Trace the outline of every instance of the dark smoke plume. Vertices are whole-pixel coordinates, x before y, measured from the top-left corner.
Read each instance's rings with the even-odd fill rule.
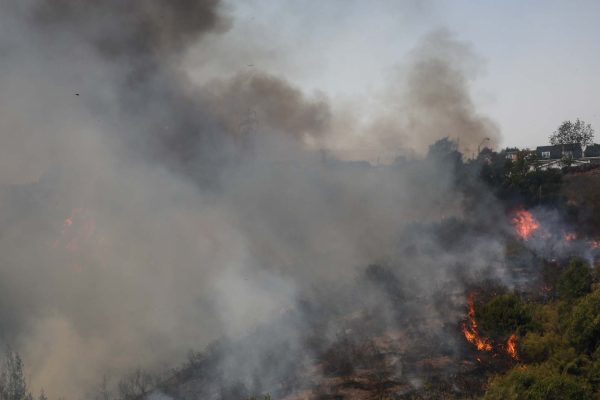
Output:
[[[465,194],[458,185],[454,160],[426,154],[429,143],[447,136],[460,136],[460,146],[477,144],[483,137],[495,135],[495,126],[476,112],[467,87],[469,69],[462,63],[472,55],[466,47],[440,31],[424,40],[409,57],[407,74],[387,109],[363,123],[360,109],[344,109],[317,92],[313,96],[267,71],[237,74],[195,86],[181,64],[191,45],[225,33],[230,22],[219,1],[121,1],[29,0],[12,4],[0,18],[0,50],[7,61],[0,64],[0,278],[0,314],[3,340],[23,352],[35,388],[44,387],[51,396],[80,397],[105,375],[117,376],[137,366],[159,369],[184,358],[188,348],[202,349],[217,338],[247,338],[244,346],[226,346],[218,377],[223,383],[238,380],[255,390],[266,388],[297,362],[308,362],[314,351],[324,351],[347,326],[339,322],[357,306],[372,311],[372,319],[378,327],[396,327],[411,323],[417,335],[427,326],[434,336],[456,319],[461,300],[454,296],[444,307],[431,306],[446,291],[461,293],[464,282],[482,275],[506,279],[502,242],[496,234],[483,235],[466,229],[451,247],[439,235],[440,227],[466,218]],[[423,155],[412,160],[376,167],[364,161],[383,149]],[[301,329],[319,324],[323,342],[316,348],[306,347]],[[290,351],[278,352],[280,369],[267,367],[272,343],[284,343]],[[270,335],[252,334],[266,321],[275,321],[264,328]],[[382,289],[380,275],[394,283]],[[382,268],[364,269],[377,262]]]

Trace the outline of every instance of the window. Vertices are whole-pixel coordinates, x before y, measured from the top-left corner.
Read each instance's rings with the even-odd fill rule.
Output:
[[[571,151],[563,151],[563,157],[568,158],[573,158],[573,152]]]
[[[550,151],[542,151],[541,155],[543,159],[544,158],[549,159],[551,154]]]

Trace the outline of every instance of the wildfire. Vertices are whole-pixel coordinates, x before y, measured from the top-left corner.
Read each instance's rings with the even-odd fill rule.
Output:
[[[488,338],[481,337],[478,331],[478,326],[475,317],[475,311],[473,295],[469,294],[467,298],[468,312],[468,321],[464,323],[462,328],[463,334],[466,340],[474,345],[478,351],[485,351],[490,352],[494,351],[494,347],[492,341]],[[514,360],[518,360],[517,345],[517,338],[516,334],[512,334],[508,339],[505,347],[508,355]],[[477,361],[481,362],[480,358],[477,356]],[[493,356],[496,357],[498,354],[494,352]],[[502,348],[497,346],[496,345],[496,349]]]
[[[96,229],[96,223],[94,218],[90,214],[88,210],[84,208],[73,208],[69,217],[65,219],[61,232],[63,244],[66,249],[72,253],[79,251],[81,245],[90,240]],[[55,245],[59,245],[58,241]]]
[[[477,327],[477,323],[475,317],[475,311],[473,297],[472,295],[469,295],[467,299],[468,309],[468,323],[463,323],[463,333],[467,341],[475,345],[478,351],[492,351],[492,346],[488,338],[481,338],[478,332]]]
[[[513,333],[508,339],[506,345],[506,349],[508,353],[513,359],[518,360],[517,347],[516,349],[517,336]]]
[[[540,225],[530,212],[526,210],[518,210],[514,212],[512,220],[514,226],[517,234],[524,240],[528,240],[529,236],[538,229]]]
[[[60,237],[54,243],[54,247],[65,249],[72,261],[72,268],[78,271],[82,271],[82,260],[85,256],[86,251],[89,247],[96,230],[96,222],[94,218],[88,210],[84,208],[73,208],[69,216],[64,221],[62,225]]]
[[[576,233],[568,232],[564,234],[564,239],[567,241],[573,241],[577,239]]]

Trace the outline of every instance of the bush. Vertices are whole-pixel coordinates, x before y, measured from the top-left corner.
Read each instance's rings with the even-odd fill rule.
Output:
[[[561,275],[557,287],[559,296],[565,299],[570,300],[578,298],[590,292],[592,285],[592,278],[591,271],[588,264],[584,261],[580,259],[573,259]]]
[[[568,375],[560,374],[555,370],[548,366],[543,365],[539,367],[531,367],[527,369],[516,367],[504,375],[493,379],[484,397],[485,400],[582,400],[593,399],[590,387],[582,380]]]
[[[598,290],[582,298],[573,308],[567,326],[566,334],[570,342],[577,350],[591,354],[597,349],[600,342],[600,290]]]
[[[493,298],[482,306],[477,313],[478,320],[482,331],[485,335],[497,339],[503,339],[516,332],[523,334],[531,328],[532,322],[531,314],[519,298],[519,297],[513,294],[504,294]]]
[[[541,334],[533,332],[529,332],[520,340],[518,349],[523,360],[527,362],[539,363],[547,360],[550,356],[561,344],[560,337],[551,332],[549,333]]]

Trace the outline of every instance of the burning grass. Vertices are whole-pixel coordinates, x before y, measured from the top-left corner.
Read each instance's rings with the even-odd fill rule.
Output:
[[[539,223],[529,211],[522,209],[514,212],[512,219],[512,223],[515,228],[515,231],[520,238],[524,240],[528,240],[533,233],[539,229],[540,225]]]

